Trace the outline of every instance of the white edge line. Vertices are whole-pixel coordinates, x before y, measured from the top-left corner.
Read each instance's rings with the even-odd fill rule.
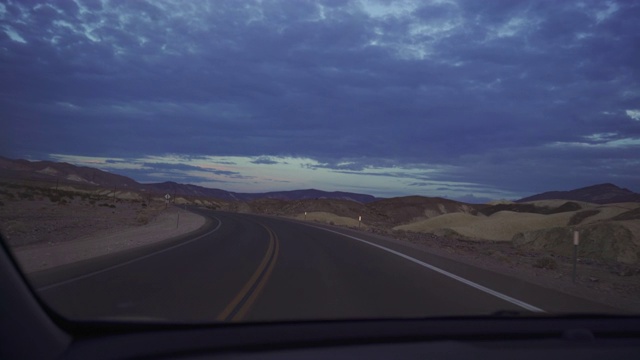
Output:
[[[545,313],[544,310],[517,299],[511,297],[459,276],[447,271],[414,258],[399,252],[371,242],[336,231],[311,225],[306,225],[308,226],[320,229],[347,237],[364,243],[396,255],[434,271],[458,281],[479,290],[516,305],[533,312],[541,313]]]
[[[44,291],[56,287],[70,283],[76,281],[94,276],[101,273],[105,272],[124,266],[131,264],[136,262],[174,249],[188,244],[198,240],[215,232],[219,229],[222,224],[222,222],[218,217],[212,216],[214,218],[219,222],[217,226],[212,230],[193,239],[150,253],[146,255],[129,260],[125,262],[114,265],[69,279],[56,283],[44,286],[36,289],[38,291]]]

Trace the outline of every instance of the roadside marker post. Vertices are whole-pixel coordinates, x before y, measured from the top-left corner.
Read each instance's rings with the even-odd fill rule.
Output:
[[[358,227],[360,230],[361,224],[361,218],[363,217],[359,216],[358,221],[359,221],[359,225]]]
[[[573,243],[574,247],[573,252],[573,267],[572,280],[574,284],[576,281],[577,261],[577,253],[579,242],[579,232],[576,230],[573,235]]]

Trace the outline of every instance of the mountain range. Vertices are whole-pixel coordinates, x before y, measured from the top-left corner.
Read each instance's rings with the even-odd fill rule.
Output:
[[[380,199],[371,195],[346,192],[330,192],[312,189],[256,193],[240,193],[188,184],[182,184],[170,181],[159,183],[140,183],[128,177],[90,167],[78,166],[63,162],[15,160],[0,156],[0,179],[22,181],[26,180],[91,187],[113,188],[124,191],[132,191],[179,196],[211,198],[230,201],[250,201],[260,199],[295,200],[326,199],[348,200],[366,204]],[[550,191],[519,199],[516,203],[545,200],[565,200],[578,201],[601,204],[631,202],[640,202],[640,194],[613,184],[605,183],[568,191]]]
[[[265,198],[283,200],[331,199],[348,200],[363,203],[368,203],[377,199],[372,195],[344,192],[330,192],[313,189],[256,193],[240,193],[188,184],[182,184],[170,181],[159,183],[140,183],[128,177],[90,167],[78,166],[63,162],[16,160],[0,157],[0,179],[15,180],[23,181],[27,180],[43,182],[54,184],[70,184],[75,186],[112,188],[122,191],[130,191],[145,192],[155,194],[169,194],[173,196],[180,196],[210,198],[232,201],[236,200],[247,201]]]

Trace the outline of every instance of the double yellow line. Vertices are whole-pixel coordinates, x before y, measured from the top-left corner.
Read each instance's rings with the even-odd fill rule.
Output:
[[[259,266],[241,290],[217,317],[217,321],[237,322],[242,320],[253,306],[257,298],[268,281],[276,263],[279,251],[279,241],[275,232],[265,225],[260,223],[261,226],[266,229],[269,235],[269,246]]]

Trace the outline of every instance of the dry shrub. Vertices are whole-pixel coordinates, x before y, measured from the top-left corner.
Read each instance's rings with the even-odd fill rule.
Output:
[[[136,218],[136,220],[139,224],[144,225],[148,224],[149,222],[149,218],[147,214],[145,213],[139,213]]]
[[[546,257],[539,258],[534,262],[533,266],[537,268],[539,268],[553,270],[558,268],[558,265],[555,259],[545,256]]]
[[[10,220],[5,223],[3,227],[6,232],[10,234],[23,234],[29,231],[29,229],[27,225],[22,222],[15,220]]]
[[[501,263],[507,264],[511,264],[513,263],[510,257],[500,251],[490,251],[488,255],[495,259]]]

